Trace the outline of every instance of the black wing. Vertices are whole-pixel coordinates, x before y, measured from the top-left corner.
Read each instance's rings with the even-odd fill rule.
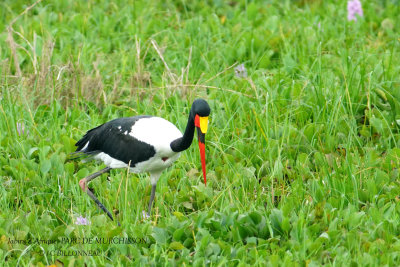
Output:
[[[138,120],[151,117],[152,116],[136,116],[134,117],[120,118],[108,122],[90,130],[76,143],[77,148],[76,153],[83,153],[90,156],[103,152],[107,154],[111,157],[119,160],[133,167],[136,163],[144,161],[154,156],[156,152],[154,147],[147,143],[141,141],[128,134],[131,132],[132,127]],[[90,144],[84,149],[83,149],[88,142]]]

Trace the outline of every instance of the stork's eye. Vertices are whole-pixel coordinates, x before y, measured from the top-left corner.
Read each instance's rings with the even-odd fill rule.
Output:
[[[164,162],[169,159],[167,158],[169,157],[162,157],[162,159]]]

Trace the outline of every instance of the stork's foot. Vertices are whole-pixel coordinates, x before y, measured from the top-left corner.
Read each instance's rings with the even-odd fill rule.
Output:
[[[98,206],[98,207],[102,209],[113,222],[114,220],[112,214],[108,210],[97,198],[90,189],[88,189],[87,185],[90,181],[104,173],[105,173],[111,170],[110,166],[105,168],[80,180],[79,183],[79,185],[83,191],[87,193],[95,202]],[[119,224],[121,223],[117,222],[119,226],[121,225]]]

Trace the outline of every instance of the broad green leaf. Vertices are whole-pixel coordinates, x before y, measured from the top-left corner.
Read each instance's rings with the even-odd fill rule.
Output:
[[[152,235],[156,242],[162,245],[166,243],[168,238],[166,230],[162,228],[155,227],[154,226]]]
[[[43,175],[45,175],[51,168],[51,160],[49,159],[44,159],[46,160],[42,161],[40,165],[41,165],[40,169]]]
[[[170,246],[168,246],[172,249],[176,250],[180,250],[184,248],[185,248],[183,244],[179,242],[173,241],[175,242],[170,243]]]

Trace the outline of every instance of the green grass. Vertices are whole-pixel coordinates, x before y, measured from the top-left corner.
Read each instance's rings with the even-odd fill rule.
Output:
[[[4,0],[0,5],[0,259],[6,266],[47,265],[82,266],[120,266],[133,263],[145,265],[274,266],[398,266],[400,262],[400,76],[399,1],[362,1],[365,16],[354,23],[346,20],[346,1],[216,1],[43,1],[17,18],[30,4],[20,1]],[[184,130],[191,102],[198,97],[206,98],[212,109],[206,141],[208,180],[207,188],[202,182],[200,159],[196,143],[189,148],[174,165],[163,173],[158,184],[153,214],[151,220],[142,220],[141,214],[149,200],[151,187],[147,174],[128,174],[126,169],[114,170],[90,183],[101,201],[116,212],[121,227],[110,221],[78,186],[78,180],[103,167],[100,163],[67,161],[68,154],[74,151],[74,144],[87,130],[116,117],[150,114],[166,118]],[[71,244],[61,242],[62,238],[91,238],[108,238],[117,237],[144,238],[145,244]],[[61,249],[68,251],[98,251],[100,256],[56,256],[53,252]],[[9,244],[8,240],[57,240],[56,244]],[[234,67],[243,62],[247,68],[248,78],[235,78]],[[88,226],[74,225],[79,214],[92,221]],[[14,18],[13,31],[9,36],[6,28]]]

